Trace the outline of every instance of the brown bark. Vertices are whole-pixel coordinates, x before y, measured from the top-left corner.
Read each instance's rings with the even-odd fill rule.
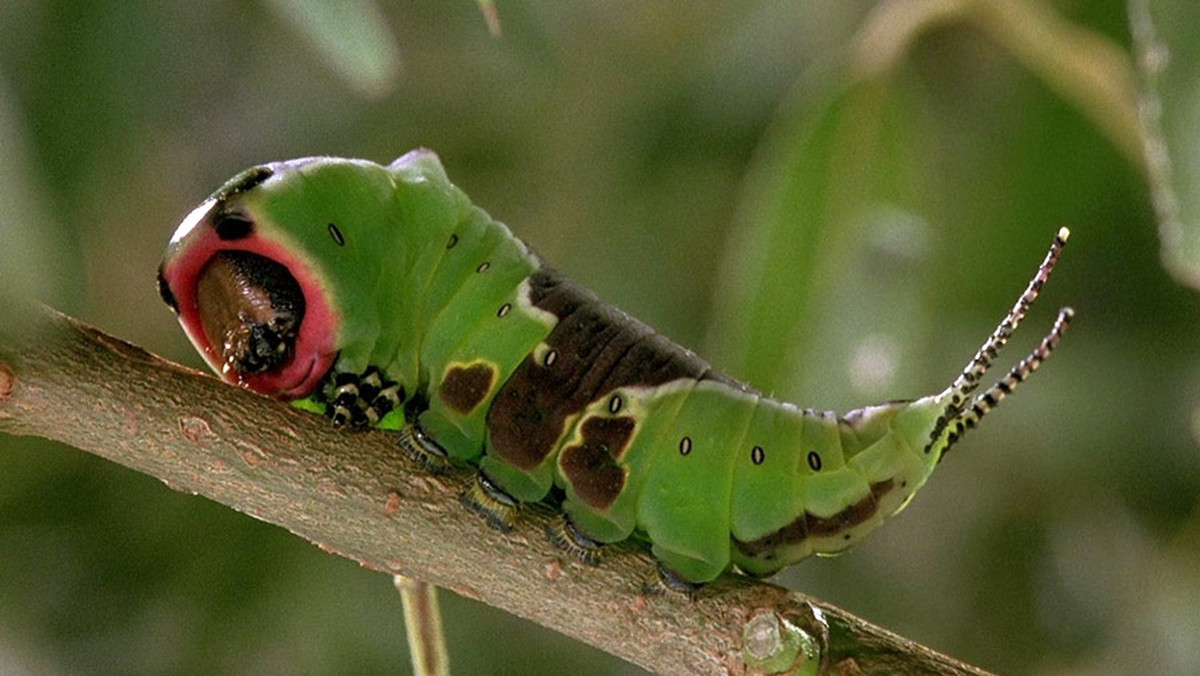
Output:
[[[433,477],[403,457],[390,433],[335,431],[327,421],[171,363],[53,311],[16,305],[0,315],[0,432],[58,440],[158,478],[177,490],[201,495],[287,529],[324,549],[381,571],[421,579],[542,624],[662,674],[725,674],[762,673],[746,666],[742,636],[747,621],[772,613],[808,630],[821,647],[824,674],[986,674],[870,624],[828,604],[765,582],[727,575],[689,599],[678,593],[648,595],[642,588],[655,567],[651,556],[634,546],[611,547],[598,567],[566,559],[542,534],[553,517],[547,509],[526,508],[515,531],[505,534],[489,529],[482,520],[459,506],[458,496],[471,479],[468,471]],[[824,617],[829,633],[813,619],[813,608]]]

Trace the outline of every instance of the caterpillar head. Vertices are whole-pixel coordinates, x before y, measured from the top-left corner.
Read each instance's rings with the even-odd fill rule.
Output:
[[[160,296],[176,313],[186,333],[210,366],[228,381],[265,394],[291,399],[313,392],[336,358],[339,318],[322,277],[324,273],[280,229],[268,223],[261,205],[270,196],[272,180],[286,179],[287,165],[269,165],[252,168],[234,178],[186,217],[173,235],[158,274]]]
[[[182,221],[169,244],[157,277],[160,293],[208,364],[226,380],[261,393],[291,400],[310,395],[339,358],[360,369],[365,367],[381,331],[380,318],[396,314],[397,280],[406,259],[407,233],[431,219],[454,217],[465,198],[451,186],[435,153],[417,149],[385,167],[368,161],[321,157],[304,158],[250,168],[232,179]]]

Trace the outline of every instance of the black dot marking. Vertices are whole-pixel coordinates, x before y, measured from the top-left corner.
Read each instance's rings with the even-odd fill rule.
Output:
[[[486,271],[490,266],[490,262],[485,261],[479,265],[476,269],[476,273],[482,273]]]
[[[544,366],[549,367],[553,365],[557,359],[558,353],[554,350],[549,350],[545,355],[543,361]]]
[[[846,533],[843,537],[844,540],[848,540],[851,539],[851,535],[850,533]]]
[[[458,237],[456,234],[452,234],[447,242],[446,249],[452,249],[458,242]]]
[[[689,436],[684,436],[681,440],[679,447],[680,454],[683,456],[687,456],[691,452],[692,448],[692,441]]]
[[[506,303],[500,307],[496,315],[501,318],[505,317],[510,312],[511,308],[511,303]]]
[[[906,488],[907,486],[907,481],[902,481],[901,484],[901,488]]]
[[[815,472],[821,470],[822,462],[819,454],[815,451],[810,451],[807,456],[807,462],[810,468]]]
[[[250,235],[253,229],[253,224],[248,220],[240,216],[234,215],[226,215],[219,218],[215,225],[216,232],[220,240],[227,241],[242,239]]]
[[[345,246],[345,240],[343,235],[334,223],[329,223],[328,226],[329,233],[335,243],[339,246]]]
[[[623,402],[619,395],[614,395],[609,402],[608,409],[612,414],[616,414],[621,410]]]
[[[761,465],[765,459],[765,450],[760,446],[753,446],[751,453],[751,459],[754,465]]]

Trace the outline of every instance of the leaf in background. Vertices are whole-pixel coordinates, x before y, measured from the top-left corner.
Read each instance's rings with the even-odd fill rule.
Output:
[[[748,183],[733,242],[725,260],[709,346],[724,367],[769,392],[782,391],[793,394],[813,383],[820,385],[819,405],[838,405],[886,391],[898,375],[897,355],[923,326],[921,302],[899,282],[919,269],[927,238],[925,222],[912,206],[921,154],[913,149],[911,109],[900,89],[885,77],[846,80],[844,68],[804,82],[791,99],[802,103],[780,116],[761,148]]]
[[[825,405],[837,405],[888,392],[891,379],[910,385],[915,363],[897,356],[917,354],[935,308],[913,288],[918,276],[937,265],[930,252],[946,250],[930,244],[933,223],[950,224],[943,194],[952,162],[937,140],[946,134],[926,108],[937,94],[919,80],[912,82],[908,56],[914,42],[935,27],[966,26],[980,32],[1089,118],[1116,147],[1137,163],[1138,134],[1128,60],[1119,47],[1101,35],[1068,22],[1043,3],[1026,0],[892,0],[878,4],[861,26],[845,64],[824,78],[802,82],[791,100],[802,105],[784,108],[760,148],[738,216],[736,239],[726,257],[709,348],[722,365],[768,391],[797,395],[798,389],[818,386]]]
[[[869,16],[847,55],[801,81],[760,146],[735,223],[734,238],[723,262],[708,349],[721,366],[772,394],[800,395],[817,406],[837,407],[889,392],[894,381],[913,382],[912,364],[896,358],[919,338],[930,312],[913,283],[923,267],[929,230],[916,205],[923,204],[918,183],[929,179],[928,153],[914,146],[937,135],[924,134],[902,87],[896,86],[897,72],[912,41],[926,29],[963,15],[969,1],[881,3]]]
[[[1097,32],[1070,22],[1060,15],[1052,4],[1038,0],[971,0],[965,17],[1055,91],[1064,100],[1072,104],[1084,115],[1135,165],[1140,165],[1141,158],[1134,86],[1128,55],[1119,45]]]
[[[1200,30],[1200,4],[1193,0],[1130,0],[1128,4],[1131,28],[1135,44],[1137,68],[1140,76],[1140,109],[1153,202],[1159,224],[1163,258],[1166,268],[1181,282],[1200,290]]]
[[[371,0],[268,0],[267,6],[299,32],[326,58],[332,69],[352,87],[367,97],[382,97],[390,92],[400,72],[400,60],[399,49],[382,13]]]
[[[48,207],[41,198],[45,193],[44,187],[36,184],[37,173],[32,164],[32,156],[25,144],[26,136],[16,112],[10,102],[4,81],[0,78],[0,280],[4,295],[19,298],[34,298],[47,302],[62,303],[67,296],[66,290],[78,283],[78,278],[72,275],[57,253],[61,248],[53,236],[62,232],[50,220]],[[7,303],[0,296],[0,312],[8,312]]]

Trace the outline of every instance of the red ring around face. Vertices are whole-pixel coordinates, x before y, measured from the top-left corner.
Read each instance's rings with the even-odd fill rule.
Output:
[[[342,318],[331,308],[328,293],[316,271],[282,242],[263,237],[257,227],[246,237],[228,241],[219,239],[212,221],[214,202],[210,201],[194,210],[181,225],[172,241],[162,269],[162,276],[175,298],[180,322],[191,341],[209,365],[227,381],[263,394],[289,400],[303,398],[315,391],[337,357],[336,341]],[[286,267],[299,284],[305,297],[306,309],[291,356],[281,365],[271,370],[254,373],[242,373],[228,368],[206,336],[200,322],[196,291],[198,277],[210,259],[220,251],[246,251],[266,257]]]

